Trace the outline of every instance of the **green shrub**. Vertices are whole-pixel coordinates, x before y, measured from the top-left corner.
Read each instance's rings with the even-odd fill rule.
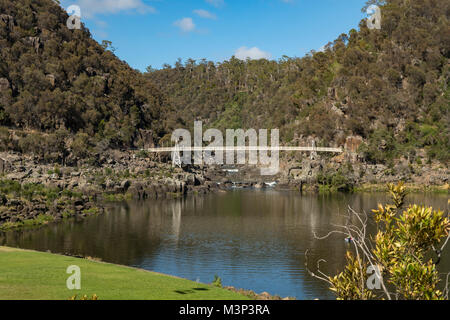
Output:
[[[317,179],[319,186],[319,192],[333,192],[337,191],[342,192],[349,192],[353,191],[354,184],[348,177],[349,172],[340,170],[334,171],[319,172]]]
[[[147,158],[149,157],[149,153],[145,150],[141,150],[135,155],[139,158]]]
[[[221,278],[217,275],[216,276],[215,274],[214,279],[212,283],[212,285],[217,287],[222,288],[222,282]]]
[[[366,235],[367,222],[364,222],[364,216],[354,212],[360,223],[346,225],[344,234],[349,236],[355,250],[347,251],[347,264],[342,272],[335,276],[317,277],[327,282],[340,300],[392,299],[409,300],[439,300],[448,299],[448,282],[446,292],[439,291],[438,285],[441,280],[435,262],[430,257],[437,255],[439,262],[447,241],[441,241],[448,237],[450,230],[450,220],[444,212],[428,207],[412,205],[403,210],[404,200],[407,192],[403,182],[397,185],[389,184],[388,189],[394,204],[378,205],[378,210],[373,210],[377,231],[374,236]],[[377,291],[370,287],[369,282],[374,271],[369,272],[369,268],[374,268],[379,274],[376,278],[380,285]],[[348,221],[352,220],[350,215]]]

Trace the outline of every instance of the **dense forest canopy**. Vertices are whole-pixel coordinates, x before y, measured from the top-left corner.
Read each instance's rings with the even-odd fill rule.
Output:
[[[149,80],[120,60],[107,48],[108,43],[98,44],[84,26],[79,30],[71,30],[65,25],[69,15],[53,0],[0,0],[0,125],[51,133],[56,132],[68,136],[78,134],[79,140],[95,137],[95,141],[111,147],[126,147],[135,146],[142,135],[146,135],[148,140],[166,134],[161,115],[164,104],[159,93]]]
[[[373,162],[386,162],[402,156],[413,159],[417,149],[427,149],[429,159],[435,158],[447,162],[449,158],[449,110],[450,98],[449,75],[450,28],[449,24],[450,2],[446,0],[399,0],[371,1],[367,3],[381,6],[382,18],[382,30],[370,30],[364,19],[359,26],[359,31],[351,30],[326,46],[324,52],[314,52],[302,58],[284,57],[277,62],[263,59],[242,61],[234,57],[219,64],[205,60],[177,61],[174,66],[167,65],[161,70],[148,69],[146,77],[154,82],[177,112],[172,121],[180,121],[187,126],[192,126],[193,120],[203,120],[211,126],[221,128],[280,128],[284,144],[311,137],[318,139],[325,145],[342,145],[349,135],[360,135],[366,142],[361,151],[367,160]]]
[[[357,30],[352,30],[327,45],[323,51],[313,52],[302,58],[284,57],[277,61],[261,60],[240,60],[234,57],[221,63],[208,61],[180,60],[157,71],[149,67],[146,73],[140,73],[118,59],[108,48],[110,42],[96,43],[84,26],[79,30],[69,30],[66,26],[67,14],[56,1],[49,0],[0,0],[0,126],[23,130],[24,138],[13,138],[8,130],[0,128],[0,149],[47,154],[73,153],[79,157],[100,153],[107,148],[126,148],[157,144],[169,140],[173,128],[192,127],[194,120],[203,120],[207,126],[219,128],[279,128],[283,144],[297,144],[312,138],[324,145],[342,146],[348,136],[361,136],[365,142],[359,150],[365,160],[374,163],[391,163],[402,156],[415,162],[425,157],[428,161],[437,160],[446,163],[450,160],[449,123],[450,87],[450,28],[449,24],[450,4],[449,0],[371,0],[367,3],[381,6],[382,30],[370,30],[363,19]]]

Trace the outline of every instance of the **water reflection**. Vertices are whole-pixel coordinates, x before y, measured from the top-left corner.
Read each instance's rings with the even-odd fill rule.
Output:
[[[325,272],[334,274],[343,267],[347,245],[339,235],[333,235],[327,240],[318,240],[312,235],[324,235],[346,222],[345,214],[349,205],[357,211],[369,211],[379,203],[387,200],[383,194],[367,195],[332,195],[326,196],[304,195],[288,192],[237,190],[231,192],[173,200],[123,203],[111,206],[108,214],[81,221],[72,221],[45,227],[35,231],[9,232],[0,236],[0,244],[101,258],[105,261],[129,265],[210,283],[216,273],[222,278],[223,284],[286,296],[294,296],[300,299],[333,298],[326,284],[310,277],[305,268],[305,250],[311,249],[311,265],[319,258],[326,258],[327,262],[323,267]],[[410,202],[423,203],[446,209],[448,196],[433,196],[415,195],[409,198]],[[450,269],[449,253],[440,266],[445,272]]]

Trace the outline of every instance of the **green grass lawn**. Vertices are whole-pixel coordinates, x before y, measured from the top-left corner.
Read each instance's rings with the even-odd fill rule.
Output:
[[[223,289],[183,279],[128,267],[40,252],[0,247],[0,300],[6,300],[35,300],[39,299],[54,300],[66,300],[76,294],[80,297],[85,294],[89,296],[96,294],[100,300],[236,300],[248,299],[245,296]],[[66,282],[70,274],[66,274],[67,266],[76,265],[81,268],[81,290],[67,290]]]

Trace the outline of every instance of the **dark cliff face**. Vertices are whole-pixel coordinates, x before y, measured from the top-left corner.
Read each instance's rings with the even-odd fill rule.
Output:
[[[82,25],[80,30],[71,30],[65,25],[69,15],[57,4],[51,0],[0,0],[0,125],[51,133],[61,129],[70,135],[84,133],[95,140],[94,143],[101,141],[112,147],[129,147],[137,144],[143,135],[149,141],[165,134],[166,128],[161,112],[163,104],[160,94],[151,83],[108,50],[106,44],[102,45],[93,40],[88,30]]]

